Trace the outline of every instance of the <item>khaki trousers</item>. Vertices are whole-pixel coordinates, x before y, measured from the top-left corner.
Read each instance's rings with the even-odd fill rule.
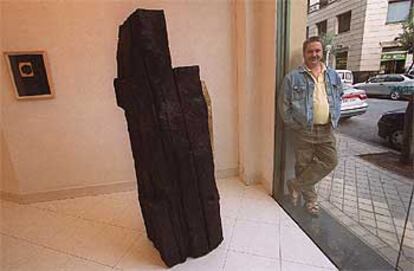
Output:
[[[336,140],[330,123],[325,125],[314,125],[311,130],[294,131],[293,144],[296,160],[295,167],[296,183],[301,190],[305,201],[317,201],[317,194],[315,188],[315,184],[332,171],[337,164],[337,159]]]

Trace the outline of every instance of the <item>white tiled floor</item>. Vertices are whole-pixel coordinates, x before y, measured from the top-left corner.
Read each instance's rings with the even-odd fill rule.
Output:
[[[40,203],[28,205],[20,205],[1,200],[0,241],[1,250],[0,254],[1,270],[49,271],[62,270],[90,271],[123,270],[162,270],[166,269],[158,254],[146,237],[142,219],[138,205],[136,192],[129,192]],[[184,263],[176,266],[171,270],[206,271],[224,270],[229,271],[288,271],[337,270],[334,266],[278,205],[260,186],[245,186],[236,178],[217,180],[221,197],[222,216],[225,240],[217,249],[202,258],[188,260]]]

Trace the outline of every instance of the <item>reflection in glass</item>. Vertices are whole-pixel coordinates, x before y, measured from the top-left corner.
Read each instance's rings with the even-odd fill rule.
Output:
[[[406,221],[404,225],[402,236],[402,241],[399,253],[398,264],[398,270],[414,270],[414,209],[413,204],[414,186],[411,193],[410,203]]]

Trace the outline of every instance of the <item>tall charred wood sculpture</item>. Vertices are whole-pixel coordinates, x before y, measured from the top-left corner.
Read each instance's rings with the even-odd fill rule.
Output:
[[[114,81],[117,103],[125,112],[137,177],[139,200],[148,237],[159,251],[162,259],[168,267],[183,262],[188,257],[198,257],[210,252],[223,241],[219,202],[219,196],[215,181],[212,150],[209,136],[207,107],[203,95],[198,66],[172,69],[165,20],[163,11],[138,9],[120,26],[117,56],[118,77]]]

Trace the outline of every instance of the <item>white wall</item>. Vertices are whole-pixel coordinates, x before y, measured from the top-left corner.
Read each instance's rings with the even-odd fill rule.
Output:
[[[274,115],[275,69],[275,2],[271,0],[263,0],[261,1],[236,1],[236,30],[237,74],[236,79],[237,83],[239,112],[238,120],[239,124],[239,160],[240,176],[244,183],[249,184],[262,182],[269,193],[271,192],[273,167],[273,137]]]
[[[257,74],[259,75],[256,89],[261,91],[260,100],[258,107],[260,119],[260,133],[254,132],[255,136],[260,144],[259,150],[260,150],[258,159],[259,163],[258,167],[260,172],[261,180],[266,189],[270,192],[272,190],[273,172],[274,145],[275,101],[276,52],[276,1],[268,1],[257,4],[256,12],[257,24],[257,30],[258,39],[256,40],[258,53],[256,61]]]
[[[216,170],[230,173],[236,171],[238,164],[238,141],[237,110],[233,46],[233,13],[231,1],[91,1],[1,1],[2,10],[1,23],[2,51],[16,51],[43,50],[47,52],[50,64],[50,74],[56,94],[55,99],[45,100],[17,101],[14,96],[12,83],[5,69],[5,60],[1,60],[2,91],[1,96],[3,132],[2,141],[2,158],[10,158],[8,170],[1,175],[2,192],[27,194],[98,185],[107,185],[135,181],[134,169],[123,111],[116,106],[112,81],[116,74],[116,49],[118,26],[138,7],[165,9],[173,66],[198,64],[201,68],[201,78],[205,80],[211,96],[213,108]]]
[[[275,80],[276,68],[276,10],[275,1],[269,0],[260,1],[237,1],[237,41],[238,45],[237,58],[238,64],[237,84],[239,103],[239,124],[240,136],[239,151],[240,175],[243,181],[248,184],[261,182],[269,193],[272,189],[274,152]],[[290,38],[290,68],[294,68],[302,62],[302,43],[305,37],[307,5],[305,1],[295,1],[291,8],[292,17]]]

